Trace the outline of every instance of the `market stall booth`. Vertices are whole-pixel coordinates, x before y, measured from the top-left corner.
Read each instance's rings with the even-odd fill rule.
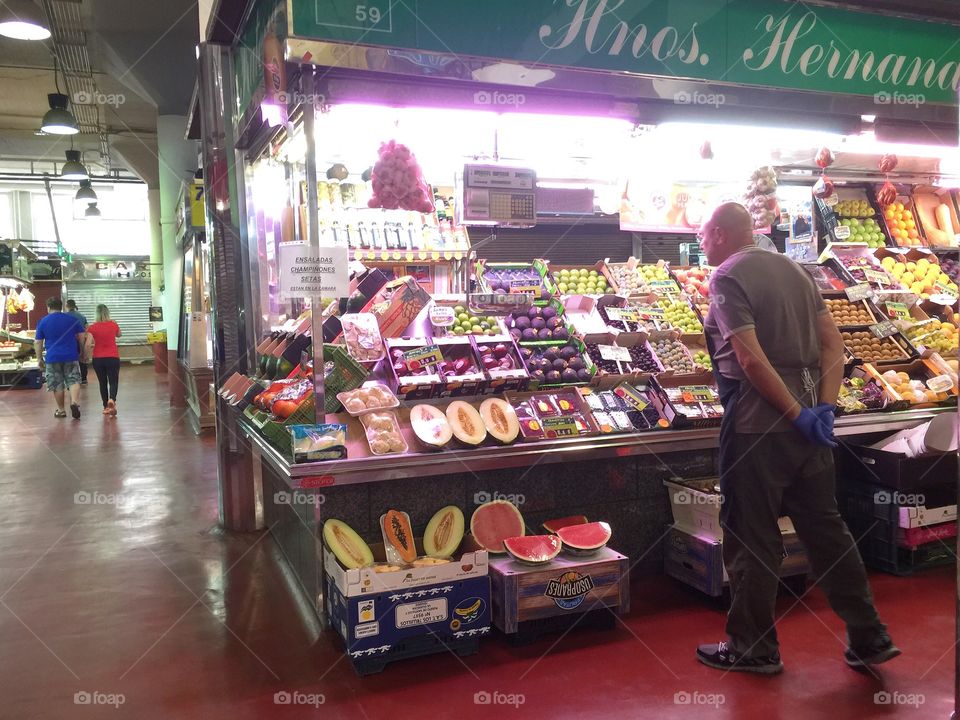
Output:
[[[31,265],[38,259],[36,254],[22,242],[11,240],[0,243],[0,325],[0,388],[24,387],[39,388],[42,382],[39,366],[33,353],[34,335],[37,320],[35,292],[31,289],[33,285],[33,273]]]
[[[255,475],[262,483],[262,515],[312,606],[340,632],[355,657],[395,657],[404,628],[428,629],[469,645],[491,624],[512,632],[575,610],[628,607],[628,577],[666,571],[714,595],[723,583],[716,532],[714,451],[722,412],[703,336],[703,319],[710,310],[709,269],[695,262],[697,229],[714,204],[743,201],[769,245],[805,264],[844,334],[849,352],[836,432],[854,449],[871,439],[956,410],[957,370],[956,176],[947,148],[888,143],[913,131],[896,103],[884,108],[856,96],[888,91],[882,77],[853,83],[802,56],[809,73],[777,72],[781,34],[791,22],[875,25],[877,18],[829,10],[767,14],[755,4],[654,4],[625,19],[573,9],[496,3],[437,11],[426,34],[409,11],[334,3],[321,19],[309,4],[256,3],[235,53],[236,131],[254,329],[243,372],[220,368],[217,400],[251,448]],[[488,562],[493,597],[472,588],[442,605],[465,610],[459,618],[397,589],[405,572],[427,593],[474,581],[473,567],[504,552],[513,560]],[[957,123],[953,94],[928,82],[929,101],[921,111],[929,129]],[[898,526],[890,525],[886,545],[910,569],[945,560],[897,543]],[[547,602],[533,609],[509,601],[512,575],[523,575]],[[382,630],[358,597],[377,592],[397,624]],[[584,564],[607,561],[614,582],[601,591]],[[941,43],[940,30],[905,27],[905,37]],[[932,474],[955,483],[954,455]],[[805,571],[801,547],[784,573]],[[756,37],[736,37],[739,28],[756,28]]]

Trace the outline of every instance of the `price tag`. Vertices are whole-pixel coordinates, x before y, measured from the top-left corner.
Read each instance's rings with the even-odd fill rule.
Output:
[[[610,345],[599,345],[598,348],[601,358],[605,360],[616,361],[630,362],[631,358],[628,348]]]
[[[578,426],[574,418],[563,416],[557,417],[550,417],[541,419],[546,438],[552,439],[556,438],[571,437],[579,435]]]
[[[711,388],[707,386],[683,386],[679,388],[684,402],[690,403],[699,401],[706,402],[710,402],[715,401],[716,397]]]
[[[881,285],[887,285],[891,283],[891,279],[885,272],[867,268],[863,270],[866,279]]]
[[[531,294],[536,298],[540,298],[542,293],[542,286],[539,284],[534,285],[528,280],[519,280],[511,280],[509,291],[512,294]]]
[[[957,293],[942,282],[937,282],[934,286],[934,293],[931,294],[948,296],[954,299],[949,304],[953,304],[957,299]]]
[[[647,284],[652,291],[662,291],[667,294],[679,294],[680,289],[674,280],[654,280]]]
[[[889,317],[896,319],[911,319],[911,315],[909,309],[905,303],[889,301],[885,305]]]
[[[637,307],[636,311],[642,319],[649,320],[654,319],[659,320],[665,318],[665,312],[662,307],[646,305],[642,305]]]
[[[630,308],[608,307],[607,312],[608,317],[611,321],[632,322],[638,322],[639,316],[637,310]]]
[[[431,345],[420,348],[416,348],[403,352],[403,360],[409,370],[416,371],[426,367],[438,364],[443,360],[442,353],[437,345]]]
[[[946,392],[953,387],[953,379],[948,375],[941,375],[929,379],[926,383],[927,387],[931,390],[938,393]]]
[[[825,205],[831,208],[835,206],[839,203],[839,198],[836,192],[830,196],[823,200]]]
[[[614,389],[614,394],[621,398],[630,405],[639,411],[645,410],[649,403],[643,397],[637,389],[627,383],[622,383]]]
[[[834,237],[838,240],[844,240],[850,237],[851,231],[849,227],[843,225],[839,225],[833,229],[833,233]]]
[[[873,295],[873,291],[869,284],[865,283],[861,283],[846,288],[844,289],[848,299],[852,302],[860,301],[871,298]]]
[[[871,326],[870,325],[870,330],[879,340],[896,334],[899,332],[897,327],[889,320],[884,320]]]

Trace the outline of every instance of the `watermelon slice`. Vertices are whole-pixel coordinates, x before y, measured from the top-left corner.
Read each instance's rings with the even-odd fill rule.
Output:
[[[563,542],[564,548],[573,554],[583,555],[593,553],[605,546],[610,539],[612,534],[610,526],[607,522],[594,522],[559,528],[558,534]]]
[[[535,536],[523,536],[504,539],[503,543],[507,553],[520,563],[535,565],[545,564],[557,556],[562,548],[562,543],[559,537],[555,535],[537,535]]]
[[[478,544],[490,552],[495,553],[502,553],[506,552],[503,541],[508,538],[514,538],[525,535],[525,527],[523,518],[516,506],[505,500],[495,500],[482,505],[475,510],[471,518],[470,525],[471,533]]]
[[[554,534],[561,528],[576,525],[586,524],[588,521],[585,516],[580,515],[578,516],[570,516],[546,521],[542,524],[545,530]]]

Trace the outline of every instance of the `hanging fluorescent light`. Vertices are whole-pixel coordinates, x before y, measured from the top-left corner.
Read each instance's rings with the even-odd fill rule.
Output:
[[[96,192],[93,189],[89,180],[81,180],[80,187],[77,192],[74,199],[78,202],[86,202],[89,204],[95,204],[98,199]]]
[[[85,220],[92,221],[99,221],[103,218],[101,212],[98,208],[96,202],[90,203],[84,213]]]
[[[50,110],[44,115],[41,126],[42,131],[49,134],[68,135],[77,134],[79,130],[75,117],[67,109],[69,98],[61,93],[49,93],[48,98]]]
[[[43,11],[33,0],[4,0],[0,5],[0,35],[15,39],[39,41],[49,38],[51,34],[47,20]]]
[[[89,175],[81,160],[81,155],[80,151],[74,150],[66,150],[66,161],[61,170],[61,178],[67,180],[76,180],[81,181],[89,179]]]

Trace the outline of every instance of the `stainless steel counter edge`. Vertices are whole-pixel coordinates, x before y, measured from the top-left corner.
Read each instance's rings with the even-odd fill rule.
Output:
[[[542,463],[569,462],[670,452],[717,448],[719,428],[653,431],[644,433],[607,435],[530,443],[519,443],[509,446],[480,448],[396,456],[374,457],[351,460],[292,464],[265,439],[242,416],[237,423],[266,461],[287,481],[292,489],[312,487],[345,485],[415,477],[425,477],[462,472],[477,472],[509,467],[523,466],[535,460]],[[882,432],[892,432],[911,427],[937,414],[956,411],[956,407],[846,416],[837,419],[835,433],[839,437]]]

